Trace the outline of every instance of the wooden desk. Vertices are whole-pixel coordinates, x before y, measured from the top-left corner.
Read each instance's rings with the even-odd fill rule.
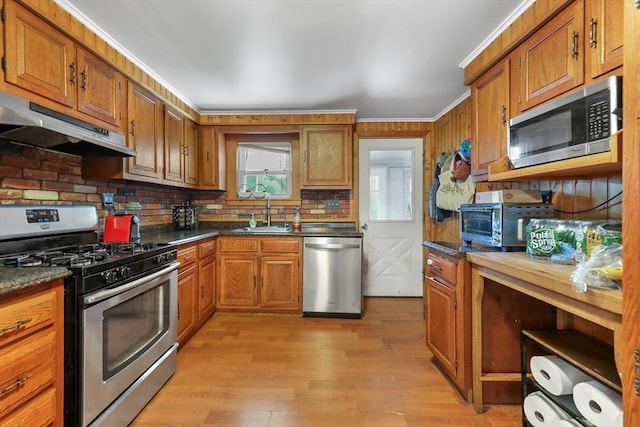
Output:
[[[472,353],[473,399],[474,409],[479,413],[483,412],[483,382],[500,381],[520,381],[520,373],[500,374],[484,373],[482,364],[483,322],[483,299],[486,279],[544,302],[561,310],[590,321],[613,331],[616,365],[620,374],[622,365],[621,342],[622,304],[622,292],[604,289],[590,288],[586,293],[577,293],[573,291],[570,276],[575,267],[555,264],[549,261],[534,259],[523,253],[505,253],[473,252],[467,254],[467,258],[472,264],[472,326],[473,348]]]

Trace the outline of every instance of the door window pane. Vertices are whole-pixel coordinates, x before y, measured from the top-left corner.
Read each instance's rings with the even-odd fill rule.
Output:
[[[383,151],[371,151],[369,160],[370,192],[369,196],[370,204],[369,220],[390,221],[413,220],[413,185],[412,178],[413,150],[385,150]]]

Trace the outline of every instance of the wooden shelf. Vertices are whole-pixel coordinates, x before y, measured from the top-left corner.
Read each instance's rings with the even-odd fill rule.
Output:
[[[548,178],[587,177],[602,174],[618,173],[622,171],[622,130],[620,132],[612,136],[611,145],[611,151],[583,156],[565,160],[552,162],[544,164],[514,169],[510,169],[510,162],[506,158],[497,161],[489,165],[488,181],[524,181],[539,178],[550,179]]]
[[[614,359],[614,348],[577,330],[523,330],[522,334],[543,347],[561,357],[606,385],[620,392],[622,391],[621,381],[617,371]]]

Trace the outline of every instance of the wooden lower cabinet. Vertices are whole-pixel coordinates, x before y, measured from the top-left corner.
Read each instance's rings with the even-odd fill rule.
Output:
[[[222,310],[276,312],[300,312],[301,263],[301,238],[261,237],[224,237],[220,239],[219,252],[218,300],[217,309]]]
[[[0,425],[44,425],[63,426],[63,421],[64,342],[63,329],[63,279],[59,279],[0,297]]]
[[[180,264],[178,272],[178,341],[180,346],[184,345],[207,320],[214,314],[216,307],[215,299],[216,277],[215,239],[210,239],[178,246],[178,260]]]
[[[472,360],[471,345],[471,329],[470,270],[469,263],[463,258],[458,258],[429,248],[426,259],[424,285],[425,311],[426,344],[433,354],[439,366],[450,379],[464,399],[471,401],[472,397],[472,385],[471,364]]]

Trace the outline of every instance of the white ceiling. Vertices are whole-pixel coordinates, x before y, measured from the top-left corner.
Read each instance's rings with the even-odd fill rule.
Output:
[[[356,110],[356,120],[433,120],[467,96],[468,88],[463,85],[463,67],[509,23],[531,4],[534,0],[108,0],[54,0],[192,107],[203,113]]]

